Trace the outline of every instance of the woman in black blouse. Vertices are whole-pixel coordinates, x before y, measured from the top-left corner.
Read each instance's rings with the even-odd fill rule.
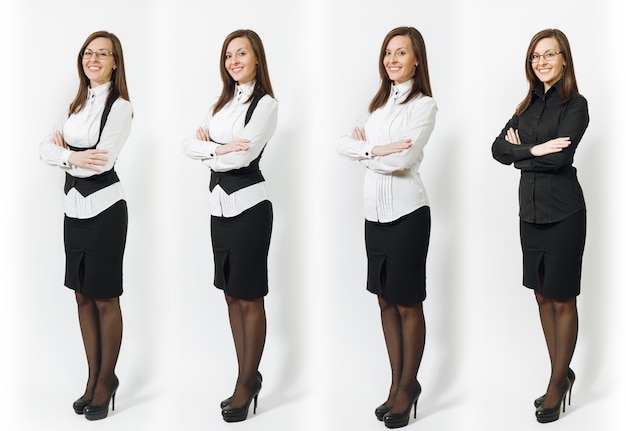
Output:
[[[573,165],[574,153],[587,127],[589,119],[586,99],[578,93],[569,43],[565,35],[555,28],[538,32],[532,39],[527,52],[526,75],[529,85],[528,93],[493,144],[492,151],[494,158],[504,164],[512,164],[522,173],[519,188],[520,212],[520,232],[523,255],[523,285],[534,290],[539,309],[539,313],[551,363],[551,375],[545,395],[535,400],[537,421],[544,423],[557,420],[568,391],[570,395],[575,376],[569,366],[575,347],[578,329],[576,298],[580,291],[581,270],[586,231],[586,209],[582,191]]]

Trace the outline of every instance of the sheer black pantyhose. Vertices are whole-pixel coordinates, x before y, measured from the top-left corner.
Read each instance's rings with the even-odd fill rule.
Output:
[[[551,365],[551,375],[543,405],[547,408],[553,408],[560,402],[562,394],[567,386],[567,373],[576,345],[578,330],[578,316],[576,302],[576,298],[557,300],[544,297],[540,292],[534,291],[539,308],[539,314],[549,354]]]
[[[88,379],[85,391],[81,399],[91,400],[92,405],[100,405],[106,403],[115,380],[115,368],[121,344],[122,334],[122,319],[119,298],[103,299],[93,299],[76,292],[76,299],[78,307],[78,313],[82,337],[88,364]]]
[[[388,398],[384,405],[392,406],[391,413],[401,413],[406,410],[413,399],[417,384],[417,375],[424,350],[426,330],[422,303],[407,305],[393,304],[378,296],[381,313],[381,320],[391,368],[392,380]]]
[[[235,347],[238,364],[238,377],[230,405],[234,408],[242,407],[250,397],[257,383],[257,372],[264,348],[266,336],[266,319],[263,298],[248,300],[240,299],[225,295],[228,307],[229,319]]]

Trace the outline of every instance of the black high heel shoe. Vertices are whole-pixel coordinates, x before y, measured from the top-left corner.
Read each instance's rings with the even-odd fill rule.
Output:
[[[85,401],[82,397],[73,402],[73,408],[76,414],[84,414],[84,410],[87,405],[91,402],[91,399]]]
[[[117,377],[115,377],[115,380],[108,398],[104,404],[95,406],[89,403],[84,409],[85,418],[89,420],[97,420],[102,419],[107,417],[108,413],[109,404],[112,400],[112,410],[114,410],[116,392],[119,386],[119,381]]]
[[[567,378],[570,383],[569,396],[568,405],[571,405],[571,393],[574,382],[576,378],[576,376],[574,372],[571,368],[568,368],[567,377]],[[545,394],[535,399],[534,404],[535,408],[539,408],[542,405],[545,398]]]
[[[413,398],[407,409],[401,413],[391,413],[391,411],[384,415],[383,419],[386,427],[389,428],[398,428],[406,426],[408,424],[411,410],[413,407],[414,411],[414,418],[416,418],[416,408],[418,399],[421,393],[421,385],[416,381],[417,385]]]
[[[246,402],[242,407],[237,407],[235,408],[229,405],[222,409],[222,414],[224,421],[229,422],[238,422],[246,420],[251,402],[254,401],[253,414],[256,414],[258,395],[262,387],[261,383],[258,379],[257,382],[250,396]]]
[[[220,402],[220,408],[222,408],[222,409],[229,405],[232,399],[232,396],[225,399]],[[257,381],[258,379],[259,383],[262,383],[263,379],[263,378],[260,372],[257,369]]]
[[[564,413],[565,411],[565,402],[567,395],[568,391],[571,391],[571,383],[568,378],[567,385],[557,405],[551,408],[546,408],[542,405],[537,409],[535,414],[538,422],[543,423],[547,423],[555,421],[559,419],[561,410],[561,406]]]
[[[392,409],[392,406],[388,406],[384,403],[380,405],[375,409],[375,414],[377,418],[379,421],[383,421],[384,416]]]

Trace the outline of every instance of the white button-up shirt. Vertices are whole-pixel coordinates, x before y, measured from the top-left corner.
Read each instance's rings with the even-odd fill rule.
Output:
[[[224,172],[245,167],[257,158],[275,131],[277,122],[277,101],[267,94],[260,99],[248,124],[244,128],[244,121],[250,102],[247,102],[254,90],[254,81],[235,87],[235,97],[213,116],[210,112],[201,127],[208,129],[212,141],[201,141],[194,136],[186,139],[183,144],[183,151],[189,158],[200,160],[214,172]],[[227,194],[218,183],[209,194],[210,213],[215,216],[233,217],[267,199],[267,195],[264,181]],[[215,151],[220,144],[227,144],[242,139],[249,139],[249,147],[248,151],[240,151],[217,155]]]
[[[364,126],[366,141],[355,140],[349,134],[340,138],[338,153],[353,160],[357,160],[367,168],[363,189],[364,205],[363,210],[365,218],[370,221],[390,222],[410,213],[423,206],[428,205],[428,197],[420,176],[419,170],[423,157],[423,150],[434,128],[437,106],[433,98],[421,94],[405,104],[401,104],[411,90],[412,80],[392,87],[390,96],[385,105],[372,113]],[[372,156],[372,150],[374,146],[400,141],[407,138],[411,140],[413,146],[400,152],[383,156]]]
[[[54,145],[53,138],[55,131],[61,131],[66,142],[73,147],[86,148],[93,147],[98,140],[101,119],[110,86],[110,82],[88,90],[88,100],[80,112],[60,119],[48,135],[40,145],[40,158],[49,165],[57,166],[74,177],[84,178],[108,171],[113,167],[122,148],[130,134],[133,110],[129,101],[118,98],[113,104],[97,147],[99,149],[106,149],[108,160],[104,166],[100,166],[101,172],[91,170],[70,165],[68,160],[73,151]],[[68,217],[83,219],[94,217],[120,200],[125,199],[122,184],[117,182],[93,193],[86,197],[82,196],[74,187],[65,195],[64,202],[65,213]]]

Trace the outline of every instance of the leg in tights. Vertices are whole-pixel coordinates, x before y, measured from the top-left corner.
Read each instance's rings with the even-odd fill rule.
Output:
[[[95,302],[98,310],[100,322],[101,357],[100,366],[100,370],[92,401],[92,405],[101,405],[105,403],[110,395],[115,381],[115,368],[120,349],[122,337],[122,316],[120,307],[119,298],[113,298],[109,299],[96,299]]]
[[[229,308],[229,316],[231,307],[240,307],[237,311],[233,310],[233,316],[241,315],[241,319],[233,323],[231,318],[231,328],[235,340],[236,350],[238,342],[236,338],[243,334],[243,343],[240,343],[242,353],[237,353],[239,364],[239,374],[232,400],[230,405],[234,408],[242,407],[250,397],[257,383],[257,372],[263,351],[266,337],[266,319],[263,298],[248,300],[234,298],[227,295],[226,297]]]
[[[401,336],[402,340],[402,370],[394,402],[393,403],[392,413],[401,413],[405,411],[412,402],[417,385],[417,375],[423,354],[425,342],[425,324],[422,303],[407,305],[396,305],[400,317],[402,330]]]
[[[78,400],[83,400],[87,401],[92,400],[100,368],[101,352],[100,329],[99,313],[94,300],[86,297],[77,291],[75,294],[78,308],[78,314],[82,337],[88,364],[88,379],[84,395]]]
[[[83,399],[91,399],[91,405],[101,405],[106,402],[111,392],[115,379],[115,367],[119,353],[122,335],[122,316],[118,298],[106,299],[96,299],[88,298],[77,292],[76,297],[78,306],[79,320],[88,363],[89,375],[88,381]]]
[[[395,304],[389,303],[382,296],[378,296],[378,300],[381,313],[381,319],[384,337],[386,345],[391,368],[391,385],[388,397],[384,405],[388,406],[392,406],[400,380],[402,370],[403,360],[402,326],[399,312]]]
[[[558,404],[564,391],[567,386],[567,372],[574,352],[577,339],[578,329],[578,316],[576,302],[576,298],[572,298],[564,300],[549,299],[538,293],[536,293],[540,307],[540,317],[545,313],[551,312],[553,325],[548,331],[553,333],[553,343],[551,357],[552,372],[545,399],[543,405],[547,408],[553,408]],[[542,307],[547,309],[542,311]],[[545,339],[548,340],[548,334]],[[551,350],[549,345],[548,350]]]

